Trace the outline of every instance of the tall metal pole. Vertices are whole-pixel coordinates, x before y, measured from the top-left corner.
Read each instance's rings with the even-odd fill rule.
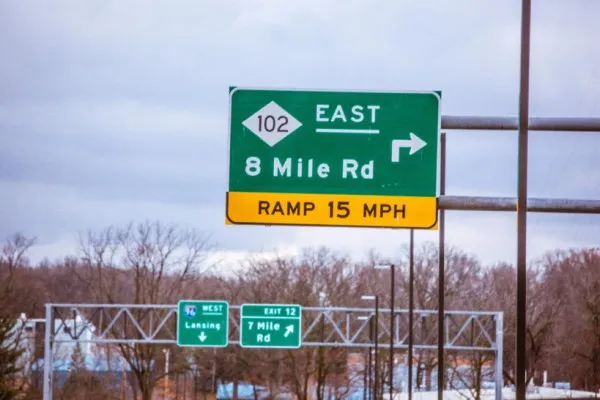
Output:
[[[368,349],[369,350],[368,359],[368,380],[367,389],[369,393],[369,398],[370,400],[373,396],[371,388],[372,382],[372,351],[373,349],[370,345]],[[369,318],[369,337],[372,343],[374,341],[373,332],[373,318],[372,314]]]
[[[166,399],[169,386],[169,361],[170,349],[162,349],[165,354],[166,359],[165,360],[165,374],[164,387],[164,391],[163,398]]]
[[[187,398],[187,379],[188,373],[187,369],[184,373],[183,378],[183,400],[186,400]]]
[[[503,313],[499,312],[495,317],[496,325],[496,354],[495,377],[495,390],[496,400],[502,400],[503,376]]]
[[[372,397],[371,383],[372,381],[372,346],[367,349],[369,350],[368,359],[368,373],[367,386],[366,390],[368,394],[368,399],[371,399]]]
[[[395,301],[395,265],[391,264],[390,268],[391,274],[391,303],[390,334],[389,373],[389,390],[390,400],[394,399],[393,398],[393,389],[394,367],[394,339],[395,335],[394,331],[395,321],[395,309],[394,305]]]
[[[44,347],[44,371],[43,394],[43,400],[52,400],[52,367],[53,362],[51,341],[53,334],[53,312],[51,304],[46,304],[46,319]]]
[[[414,299],[414,230],[410,228],[409,251],[409,312],[408,317],[409,321],[408,326],[409,331],[408,334],[408,400],[412,400],[413,382],[413,370],[412,366],[413,358],[413,321]]]
[[[439,232],[439,255],[438,259],[439,263],[438,306],[439,309],[438,314],[438,400],[443,400],[443,392],[445,384],[445,374],[444,351],[445,337],[444,333],[445,311],[445,211],[440,208],[439,215],[439,222],[438,226]],[[445,195],[446,177],[446,133],[441,133],[440,151],[441,155],[440,164],[440,195]]]
[[[522,0],[521,43],[519,112],[518,161],[518,184],[517,207],[517,282],[516,361],[516,400],[525,400],[526,394],[526,228],[527,206],[528,140],[529,106],[529,80],[530,58],[530,34],[531,0]]]
[[[367,380],[368,368],[367,363],[368,355],[366,351],[365,353],[364,365],[363,376],[363,400],[367,400],[367,396],[368,378]]]
[[[376,400],[378,399],[378,367],[379,369],[378,360],[378,318],[379,300],[379,296],[375,294],[375,327],[374,332],[375,340],[374,369],[373,395]]]

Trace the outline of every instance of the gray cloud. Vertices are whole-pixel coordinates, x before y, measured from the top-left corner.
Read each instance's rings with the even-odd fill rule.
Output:
[[[225,137],[217,134],[223,127],[211,122],[215,120],[210,114],[200,118],[191,113],[174,112],[170,110],[127,103],[111,104],[63,104],[29,108],[7,107],[0,115],[4,115],[4,123],[0,122],[0,127],[9,134],[2,136],[0,154],[7,166],[0,169],[0,176],[9,179],[19,179],[71,186],[92,193],[99,198],[169,200],[176,202],[214,202],[216,193],[208,190],[217,189],[222,193],[226,187],[223,181],[226,175],[224,163],[209,166],[210,160],[226,157]],[[203,136],[194,135],[195,129],[206,132]]]
[[[227,87],[233,85],[284,87],[376,89],[438,89],[443,91],[442,113],[470,115],[516,115],[518,104],[520,1],[463,1],[448,3],[361,1],[292,1],[154,2],[132,0],[42,4],[30,1],[0,3],[0,47],[0,141],[1,235],[20,229],[39,235],[49,245],[81,230],[134,219],[159,218],[212,230],[224,249],[271,249],[279,245],[329,244],[359,250],[376,245],[391,252],[406,235],[389,231],[224,226],[224,195],[227,179]],[[534,116],[600,116],[600,53],[593,51],[600,29],[595,20],[600,4],[587,1],[548,1],[533,7],[531,109]],[[600,145],[597,134],[530,133],[530,196],[600,198]],[[448,132],[448,194],[515,196],[517,143],[515,132]],[[509,214],[453,213],[449,217],[449,236],[488,260],[514,258],[514,217]],[[561,244],[585,244],[598,235],[597,218],[573,216],[531,216],[532,253]],[[437,238],[430,231],[421,237]]]

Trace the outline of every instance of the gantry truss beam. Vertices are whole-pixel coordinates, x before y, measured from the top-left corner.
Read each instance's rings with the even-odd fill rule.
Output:
[[[52,336],[51,341],[57,343],[77,340],[96,343],[137,343],[176,344],[177,305],[84,304],[49,304],[51,315],[50,320],[60,324],[50,332],[58,331],[69,325],[67,340]],[[365,348],[373,346],[375,338],[370,335],[374,330],[376,310],[371,308],[329,307],[307,307],[302,309],[303,332],[302,346]],[[502,348],[502,312],[445,311],[444,342],[446,350],[471,350],[496,352]],[[437,349],[437,310],[413,310],[413,349]],[[408,349],[408,309],[395,310],[394,348]],[[390,309],[379,309],[377,313],[378,329],[378,347],[389,348]],[[240,305],[231,305],[229,316],[229,344],[238,344],[240,328]],[[92,332],[91,339],[82,334],[87,331]],[[67,320],[76,321],[67,325]]]

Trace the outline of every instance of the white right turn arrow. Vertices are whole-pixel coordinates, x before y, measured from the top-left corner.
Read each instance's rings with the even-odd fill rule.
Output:
[[[391,160],[394,164],[400,161],[400,148],[410,148],[409,156],[423,148],[427,143],[410,131],[410,139],[402,139],[392,140],[392,146],[391,153],[392,151]]]

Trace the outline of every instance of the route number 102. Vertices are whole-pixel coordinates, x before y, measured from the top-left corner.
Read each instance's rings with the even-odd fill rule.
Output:
[[[276,117],[272,115],[258,115],[258,131],[260,132],[264,131],[268,132],[272,132],[274,131],[282,133],[287,133],[288,131],[286,127],[289,121],[287,116],[283,115]]]

